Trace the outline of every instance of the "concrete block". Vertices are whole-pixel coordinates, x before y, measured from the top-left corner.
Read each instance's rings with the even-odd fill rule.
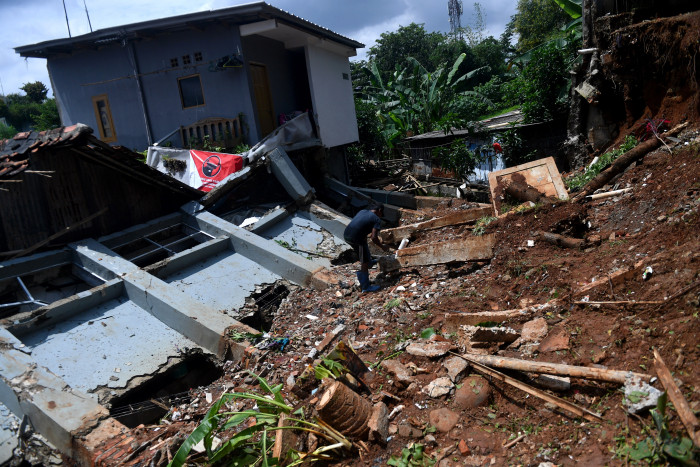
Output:
[[[520,337],[520,333],[511,328],[503,327],[492,327],[468,326],[462,326],[459,332],[459,339],[463,347],[467,346],[471,343],[489,343],[493,342],[504,343],[512,343]]]
[[[494,322],[498,323],[523,315],[519,310],[506,310],[502,311],[490,311],[467,313],[451,313],[445,314],[445,318],[442,327],[442,331],[446,334],[456,333],[462,326],[467,325],[475,326],[481,323]]]
[[[312,262],[288,250],[274,242],[261,237],[226,221],[208,212],[202,212],[193,217],[189,218],[187,222],[214,236],[225,236],[229,238],[234,250],[242,255],[295,284],[305,286],[314,284],[313,275],[320,272],[318,266]]]
[[[411,266],[418,266],[448,263],[458,261],[462,262],[471,261],[487,260],[493,258],[493,247],[495,244],[495,234],[480,236],[471,236],[452,241],[442,242],[438,243],[405,248],[397,251],[398,260],[402,267]]]
[[[313,200],[315,193],[313,189],[304,178],[288,156],[281,148],[276,148],[266,155],[270,160],[272,172],[288,193],[299,205],[305,205]]]
[[[72,258],[70,250],[57,250],[48,252],[40,253],[26,257],[18,258],[13,260],[3,261],[0,265],[0,280],[3,280],[16,277],[21,276],[36,270],[43,269],[70,263]]]

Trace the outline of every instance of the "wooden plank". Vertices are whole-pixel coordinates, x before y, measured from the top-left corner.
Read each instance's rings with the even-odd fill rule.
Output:
[[[385,230],[380,232],[380,239],[385,243],[397,243],[406,238],[410,238],[414,236],[416,232],[421,231],[436,229],[448,226],[459,225],[475,221],[483,217],[493,215],[493,210],[491,206],[486,207],[481,207],[457,212],[441,217],[422,222]]]
[[[402,267],[411,266],[418,266],[449,263],[457,261],[461,262],[472,261],[487,260],[493,258],[493,247],[495,244],[495,234],[480,236],[469,236],[457,240],[406,248],[397,251],[397,258],[399,263]]]
[[[686,428],[695,446],[700,446],[700,423],[694,414],[687,401],[677,386],[671,374],[660,355],[657,349],[654,349],[654,361],[655,369],[659,378],[676,410],[682,422]]]

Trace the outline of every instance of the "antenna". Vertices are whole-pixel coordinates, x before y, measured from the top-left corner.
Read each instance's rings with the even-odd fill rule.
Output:
[[[63,0],[63,5],[66,21],[67,26],[69,35],[69,37],[72,37],[70,30],[69,22],[67,12],[66,6],[65,4],[65,0]]]
[[[461,0],[448,0],[448,11],[450,19],[450,33],[454,34],[459,37],[460,41],[462,39],[461,22],[461,16],[463,13],[463,5]]]
[[[85,10],[87,18],[89,25],[90,31],[93,32],[90,19],[88,10],[86,4],[86,0],[83,0]]]

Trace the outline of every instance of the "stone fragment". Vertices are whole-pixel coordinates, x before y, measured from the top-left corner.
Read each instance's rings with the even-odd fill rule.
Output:
[[[381,363],[382,367],[395,377],[396,381],[402,386],[406,386],[410,385],[413,380],[412,374],[408,368],[402,364],[397,360],[386,360]]]
[[[653,387],[630,373],[626,378],[624,389],[625,396],[624,401],[627,406],[627,411],[633,414],[637,414],[656,406],[658,402],[658,398],[662,395],[661,391]]]
[[[432,410],[429,414],[429,419],[430,425],[434,426],[438,432],[447,433],[458,423],[460,416],[455,412],[446,408],[439,408],[441,409]]]
[[[449,377],[442,377],[434,380],[425,388],[424,388],[423,392],[427,393],[431,398],[438,398],[448,394],[454,389],[454,385]]]
[[[539,341],[547,335],[548,329],[547,321],[543,318],[537,318],[530,321],[526,322],[523,326],[521,333],[521,338],[523,342],[534,342]]]
[[[408,345],[406,351],[408,354],[421,357],[433,358],[442,357],[450,351],[455,349],[456,347],[450,342],[426,341],[428,342],[415,342]]]
[[[422,435],[422,431],[414,427],[407,422],[404,422],[398,425],[398,436],[405,438],[420,438]]]
[[[447,359],[443,362],[443,366],[447,369],[451,381],[456,383],[461,375],[469,366],[466,360],[462,358],[454,356]]]
[[[455,394],[454,403],[455,408],[462,409],[472,409],[487,404],[490,396],[491,389],[489,384],[482,376],[469,376],[462,381],[462,386],[456,390]]]
[[[561,350],[565,350],[569,348],[569,334],[564,327],[558,327],[548,334],[544,340],[540,344],[538,348],[539,352],[549,352]]]
[[[465,456],[471,453],[471,451],[468,446],[465,440],[461,438],[458,444],[458,449],[461,455]]]
[[[369,430],[369,442],[377,442],[382,445],[386,445],[389,432],[388,424],[389,425],[388,409],[385,403],[379,402],[374,405],[368,424]]]

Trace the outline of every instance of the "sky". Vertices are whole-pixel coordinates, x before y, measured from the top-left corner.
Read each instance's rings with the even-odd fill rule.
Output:
[[[70,31],[73,37],[91,32],[86,13],[86,6],[93,30],[200,11],[219,9],[250,2],[233,0],[205,0],[200,3],[186,0],[0,0],[0,16],[3,20],[3,33],[0,38],[0,94],[21,93],[20,88],[25,83],[40,81],[50,87],[45,59],[32,58],[24,59],[14,52],[13,47],[69,37],[63,5],[65,1]],[[427,31],[449,32],[448,0],[267,0],[267,3],[367,45],[353,60],[366,58],[367,52],[383,32],[394,31],[413,22],[423,24]],[[515,11],[517,0],[482,0],[480,4],[484,19],[486,36],[491,35],[498,38]],[[463,0],[462,25],[474,25],[474,1]]]

